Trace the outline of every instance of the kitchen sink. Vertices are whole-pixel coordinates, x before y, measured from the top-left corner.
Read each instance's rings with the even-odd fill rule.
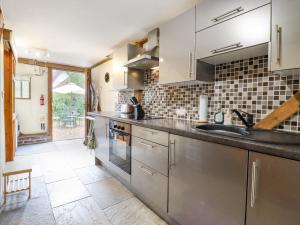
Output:
[[[202,130],[207,131],[212,133],[216,133],[232,135],[237,135],[239,136],[249,134],[246,130],[246,129],[241,127],[235,126],[229,126],[214,124],[208,124],[204,125],[200,125],[195,127],[196,130]]]
[[[244,139],[260,142],[265,143],[275,144],[288,145],[300,145],[300,134],[285,132],[273,130],[268,130],[252,128],[247,128],[236,126],[232,126],[213,124],[207,124],[205,125],[199,125],[194,127],[195,130],[201,131],[205,131],[209,133],[221,134],[227,136],[238,137]]]

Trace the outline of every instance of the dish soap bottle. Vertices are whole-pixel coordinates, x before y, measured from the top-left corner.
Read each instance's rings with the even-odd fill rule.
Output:
[[[219,108],[217,113],[215,113],[214,118],[215,125],[216,124],[223,124],[224,122],[224,114],[221,110],[221,109],[220,105],[218,108]]]
[[[227,109],[226,112],[224,119],[224,125],[232,125],[232,119],[231,110],[229,109]]]

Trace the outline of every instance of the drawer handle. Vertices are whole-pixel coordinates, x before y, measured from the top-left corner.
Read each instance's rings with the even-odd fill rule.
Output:
[[[231,45],[220,48],[219,49],[211,50],[211,53],[214,54],[220,53],[225,51],[232,50],[238,48],[243,47],[243,46],[240,42],[232,45]]]
[[[256,161],[253,161],[252,164],[252,171],[251,188],[250,205],[253,208],[255,205],[256,198],[257,192],[257,168],[258,166]]]
[[[152,176],[154,175],[154,171],[153,173],[152,171],[148,169],[143,166],[139,166],[140,169],[145,173]]]
[[[240,12],[244,10],[241,6],[237,8],[236,8],[225,13],[219,16],[212,19],[211,20],[211,21],[216,22],[217,22],[226,18]]]
[[[142,142],[137,142],[140,144],[149,148],[153,148],[156,147],[149,144]]]
[[[144,129],[144,132],[147,132],[152,134],[152,135],[157,133],[157,132],[149,130]]]
[[[277,49],[276,62],[279,66],[281,62],[281,43],[282,33],[282,29],[283,28],[279,27],[279,25],[276,25],[276,37]]]

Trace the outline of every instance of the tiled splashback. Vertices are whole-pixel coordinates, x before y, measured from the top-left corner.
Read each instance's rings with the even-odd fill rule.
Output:
[[[158,83],[159,72],[157,71],[145,75],[145,88],[142,94],[142,105],[145,111],[148,115],[193,120],[198,120],[198,112],[199,96],[204,94],[209,96],[209,121],[213,123],[213,116],[220,105],[224,113],[228,109],[235,109],[242,110],[249,113],[254,114],[255,122],[257,122],[278,107],[296,92],[300,87],[299,83],[300,75],[284,76],[274,75],[268,71],[268,56],[259,56],[261,57],[250,58],[246,60],[236,61],[229,63],[217,65],[215,82],[203,83],[194,82],[186,84],[179,84],[170,86],[160,85]],[[278,128],[288,131],[300,132],[300,112],[282,124]],[[131,91],[119,92],[119,103],[127,103],[133,94]],[[232,123],[242,125],[238,118],[234,116]]]

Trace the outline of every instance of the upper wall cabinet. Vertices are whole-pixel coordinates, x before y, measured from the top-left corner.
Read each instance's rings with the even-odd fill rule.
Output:
[[[192,9],[164,24],[160,26],[160,59],[159,68],[160,72],[159,77],[159,83],[164,84],[178,82],[189,81],[194,79],[194,63],[195,41],[195,8]]]
[[[142,89],[143,87],[143,71],[138,70],[134,69],[129,69],[123,66],[130,60],[139,54],[142,53],[142,49],[134,45],[130,44],[128,44],[114,51],[113,56],[113,70],[112,85],[113,89],[117,90],[130,89]]]
[[[196,33],[196,58],[201,59],[240,49],[245,49],[254,46],[270,42],[270,4],[262,7],[226,21],[222,23]]]
[[[206,0],[199,3],[196,7],[196,30],[199,31],[206,28],[222,22],[238,15],[254,9],[264,5],[270,3],[270,0]],[[276,0],[280,2],[282,0]],[[282,3],[286,1],[282,1]]]
[[[272,0],[272,37],[271,60],[271,71],[282,70],[300,68],[300,16],[299,12],[300,6],[300,0]]]

